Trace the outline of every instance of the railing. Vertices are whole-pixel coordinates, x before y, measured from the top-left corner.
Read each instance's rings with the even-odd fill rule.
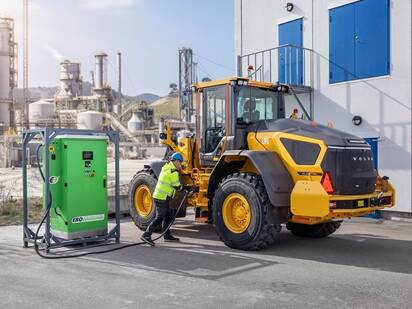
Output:
[[[313,74],[313,53],[311,49],[296,46],[288,44],[273,48],[244,55],[238,56],[238,62],[237,67],[239,76],[246,76],[254,80],[265,82],[277,83],[277,82],[300,87],[312,88]]]

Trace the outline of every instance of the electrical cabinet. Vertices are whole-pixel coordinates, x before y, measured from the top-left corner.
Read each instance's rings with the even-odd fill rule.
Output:
[[[64,239],[73,239],[103,235],[107,233],[108,212],[107,201],[107,137],[103,136],[62,135],[57,137],[49,144],[49,179],[51,199],[50,223],[53,236]]]

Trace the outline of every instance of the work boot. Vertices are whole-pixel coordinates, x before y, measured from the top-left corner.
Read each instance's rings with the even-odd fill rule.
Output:
[[[164,241],[167,242],[179,242],[180,240],[180,239],[171,235],[165,235],[164,237]]]
[[[153,247],[155,246],[155,244],[151,238],[151,236],[146,234],[144,234],[139,238],[143,241]]]

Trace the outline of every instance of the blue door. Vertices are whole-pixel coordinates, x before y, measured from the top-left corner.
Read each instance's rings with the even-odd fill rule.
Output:
[[[390,20],[390,5],[389,0],[362,0],[329,10],[329,33],[330,83],[334,83],[365,78],[386,75],[390,73]]]
[[[356,79],[355,66],[355,24],[354,20],[355,16],[355,4],[349,4],[338,8],[330,10],[329,23],[330,23],[329,36],[329,46],[330,70],[329,77],[330,83],[334,83]]]
[[[294,85],[303,85],[303,30],[302,18],[278,25],[279,41],[279,46],[288,45],[292,46],[281,47],[279,50],[279,82]]]
[[[376,137],[372,138],[364,138],[366,141],[371,147],[372,154],[373,158],[374,168],[377,169],[378,167],[378,138]]]
[[[364,78],[377,76],[381,76],[389,74],[389,0],[364,0],[356,3],[355,10],[355,66],[357,78]]]

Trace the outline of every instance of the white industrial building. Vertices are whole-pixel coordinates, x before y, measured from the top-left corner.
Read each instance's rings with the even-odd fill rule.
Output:
[[[331,122],[334,127],[357,135],[367,139],[371,144],[374,151],[375,161],[380,174],[389,176],[397,191],[396,207],[391,210],[397,212],[396,216],[410,215],[412,211],[411,200],[411,27],[411,0],[235,0],[235,50],[238,63],[238,73],[259,80],[290,84],[295,95],[288,96],[286,102],[287,114],[297,107],[302,114],[301,103],[316,122],[324,124]]]

